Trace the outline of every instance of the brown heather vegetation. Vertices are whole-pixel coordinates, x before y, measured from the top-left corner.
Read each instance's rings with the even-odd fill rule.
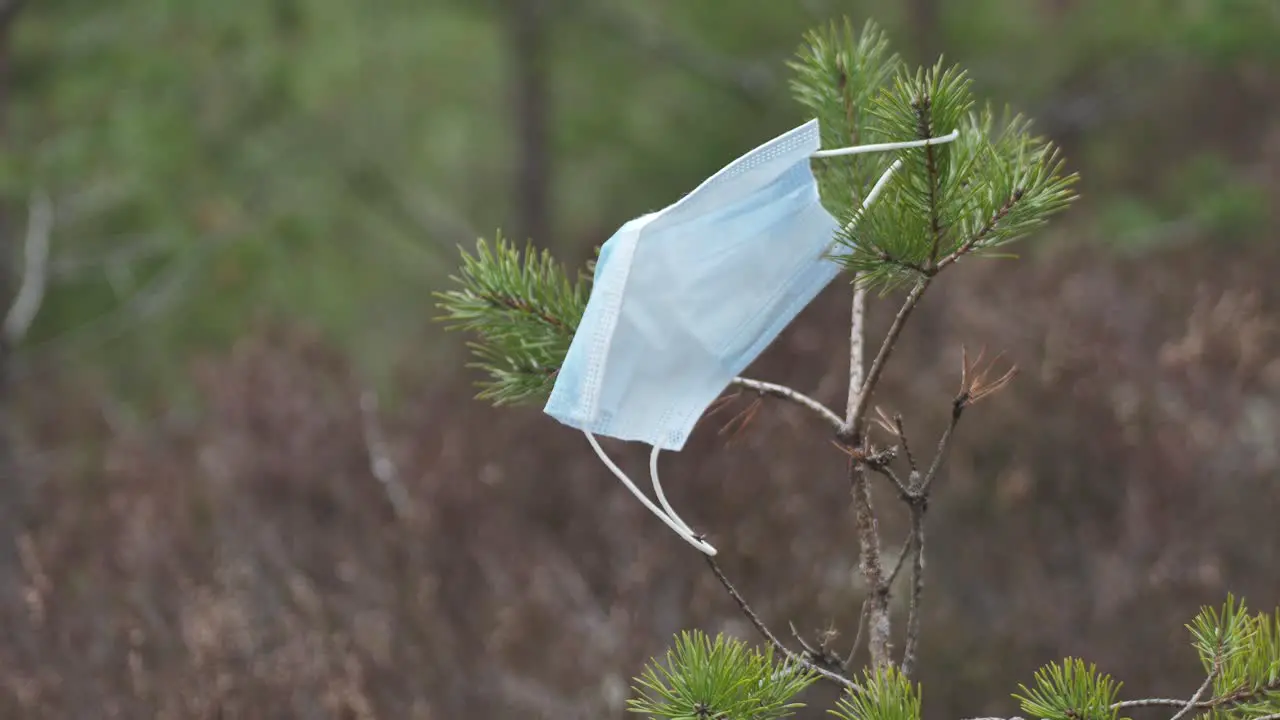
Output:
[[[640,507],[598,465],[581,438],[532,410],[495,410],[475,401],[461,374],[412,376],[380,421],[413,511],[401,518],[372,472],[352,375],[341,355],[305,329],[266,325],[191,369],[202,408],[135,425],[116,418],[101,392],[48,375],[24,387],[31,423],[22,443],[24,485],[9,488],[8,510],[19,528],[17,560],[3,567],[0,717],[308,718],[620,717],[632,674],[678,630],[694,626],[751,637],[751,631],[702,562]],[[962,427],[933,506],[921,675],[934,719],[1010,710],[1008,695],[1039,663],[1082,654],[1144,694],[1179,693],[1198,672],[1182,626],[1201,603],[1216,603],[1229,590],[1267,602],[1280,596],[1276,433],[1280,423],[1280,253],[1261,246],[1223,255],[1198,246],[1134,260],[1100,260],[1096,251],[1048,251],[1020,263],[979,262],[946,280],[909,329],[877,404],[906,413],[918,437],[937,436],[958,376],[960,345],[1001,348],[1024,372]],[[717,432],[752,400],[744,397],[704,421],[687,450],[663,459],[671,500],[722,549],[723,565],[771,624],[812,630],[853,627],[861,600],[842,458],[796,407],[767,401],[741,431]],[[752,374],[811,389],[821,400],[839,404],[845,358],[844,289],[832,287],[760,361]],[[906,531],[891,517],[884,531],[891,554]],[[621,462],[643,464],[641,450],[627,447]],[[885,303],[873,315],[873,330],[885,328]]]

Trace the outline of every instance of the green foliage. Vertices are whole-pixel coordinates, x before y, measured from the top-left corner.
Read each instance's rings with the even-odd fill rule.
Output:
[[[1031,134],[1029,121],[1006,111],[999,121],[989,107],[979,112],[970,111],[974,102],[966,74],[958,68],[939,66],[898,76],[893,85],[874,98],[870,110],[876,135],[901,140],[942,137],[957,129],[961,134],[955,142],[900,151],[901,167],[893,174],[879,199],[863,212],[841,215],[845,227],[839,238],[844,251],[835,258],[849,269],[863,274],[863,282],[887,290],[935,272],[946,257],[983,253],[1026,236],[1075,199],[1071,188],[1078,176],[1064,173],[1064,164],[1052,143]]]
[[[469,344],[478,362],[471,364],[488,372],[489,380],[478,383],[481,388],[480,397],[501,405],[535,402],[547,398],[587,303],[589,276],[584,271],[574,283],[546,249],[539,252],[529,244],[523,254],[499,234],[491,246],[480,238],[474,257],[463,250],[460,274],[450,277],[461,288],[435,294],[448,327],[476,332],[480,340]]]
[[[845,720],[920,720],[922,704],[919,685],[913,685],[909,678],[895,667],[883,667],[865,672],[860,692],[849,691],[839,700],[835,709],[829,712]]]
[[[772,647],[762,653],[737,640],[717,635],[714,641],[697,631],[679,635],[666,655],[665,664],[649,663],[641,677],[636,679],[638,696],[629,702],[631,711],[672,720],[693,720],[703,718],[721,718],[737,720],[764,720],[787,717],[804,704],[793,699],[817,678],[799,666],[786,661],[775,663]]]
[[[844,226],[835,260],[861,275],[864,283],[887,290],[936,271],[941,260],[949,255],[980,253],[1024,237],[1070,203],[1076,175],[1067,175],[1054,145],[1032,134],[1027,120],[1005,113],[998,123],[990,109],[975,113],[969,76],[957,67],[937,66],[908,73],[897,56],[890,53],[885,35],[870,22],[856,35],[848,21],[810,34],[790,66],[794,70],[793,93],[821,122],[823,147],[936,138],[959,130],[961,135],[955,142],[902,151],[826,158],[814,161],[824,202]],[[873,184],[895,159],[902,161],[877,202],[863,210],[863,201]]]
[[[792,86],[798,101],[819,118],[824,146],[940,137],[960,128],[960,138],[953,143],[889,153],[875,153],[818,160],[816,166],[825,203],[847,227],[835,240],[846,250],[835,258],[847,268],[862,274],[861,282],[887,289],[932,273],[962,255],[985,252],[1025,236],[1073,200],[1074,175],[1065,176],[1056,148],[1030,133],[1028,121],[1008,114],[998,123],[990,110],[975,114],[969,79],[959,68],[938,66],[908,74],[897,56],[890,53],[885,34],[870,22],[856,35],[849,21],[810,33],[790,66],[796,74]],[[463,288],[440,295],[451,325],[478,333],[474,365],[489,374],[480,395],[499,404],[534,402],[548,395],[586,303],[586,282],[571,283],[547,253],[525,258],[499,238],[492,252],[481,242],[477,256],[464,255],[462,275],[452,278]],[[895,159],[902,161],[879,201],[864,212],[861,202],[874,182]]]
[[[1250,615],[1244,602],[1230,596],[1221,609],[1204,607],[1188,628],[1207,674],[1213,676],[1213,708],[1208,715],[1214,720],[1241,720],[1280,713],[1280,609],[1274,616],[1264,613]]]
[[[878,135],[870,112],[871,102],[901,68],[902,60],[890,52],[888,37],[872,22],[868,20],[860,34],[855,34],[851,21],[846,18],[843,23],[832,22],[828,27],[808,33],[796,58],[787,64],[794,74],[790,84],[794,97],[819,120],[822,146],[830,148],[878,142],[887,139]],[[857,156],[814,159],[813,165],[822,199],[834,216],[848,220],[856,214],[873,183],[892,164],[892,157],[884,152]]]
[[[1119,711],[1113,707],[1120,685],[1107,675],[1100,674],[1094,665],[1086,665],[1083,660],[1067,658],[1062,664],[1051,664],[1036,672],[1034,690],[1021,685],[1024,694],[1015,696],[1021,703],[1023,710],[1031,716],[1045,720],[1116,720]]]

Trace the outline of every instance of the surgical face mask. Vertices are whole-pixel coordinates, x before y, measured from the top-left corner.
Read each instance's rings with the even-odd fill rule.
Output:
[[[627,222],[602,246],[596,266],[591,296],[544,411],[566,425],[582,430],[603,462],[648,507],[682,537],[709,555],[716,553],[673,512],[663,496],[656,472],[659,450],[681,450],[701,414],[838,273],[839,267],[827,257],[840,226],[821,204],[809,159],[819,149],[819,128],[816,119],[775,138],[728,165],[671,206]],[[653,445],[650,467],[657,497],[666,512],[657,508],[600,449],[594,434]],[[822,154],[851,154],[862,149],[852,148]],[[868,149],[890,149],[914,144],[900,143]]]

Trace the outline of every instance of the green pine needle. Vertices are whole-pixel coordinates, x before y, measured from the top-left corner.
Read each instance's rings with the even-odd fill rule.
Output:
[[[479,383],[479,398],[491,400],[495,405],[543,402],[549,395],[587,303],[590,265],[573,283],[547,250],[539,252],[530,245],[522,253],[498,234],[492,245],[478,239],[475,256],[463,250],[460,274],[451,278],[460,288],[435,294],[443,311],[441,318],[450,328],[471,331],[479,338],[469,344],[477,361],[469,365],[483,370],[489,377]]]
[[[787,64],[795,72],[791,84],[794,97],[819,120],[822,146],[828,148],[850,146],[885,140],[877,133],[869,109],[871,100],[885,87],[902,65],[901,58],[889,52],[888,36],[869,20],[857,34],[847,17],[843,23],[832,22],[828,27],[807,33],[795,59]],[[883,153],[856,156],[815,159],[813,167],[824,204],[838,218],[852,217],[874,182],[892,163],[893,158]]]
[[[1032,690],[1020,684],[1023,694],[1013,696],[1021,702],[1022,709],[1031,716],[1045,720],[1117,720],[1118,710],[1112,708],[1121,685],[1107,675],[1100,674],[1094,665],[1086,665],[1083,660],[1068,658],[1061,664],[1051,664],[1038,671],[1035,676],[1036,687]]]
[[[772,647],[762,653],[749,647],[746,643],[719,635],[713,641],[701,632],[683,633],[676,637],[674,647],[666,653],[664,665],[652,660],[637,680],[636,697],[629,701],[629,709],[633,712],[671,720],[696,720],[706,718],[732,718],[736,720],[767,720],[792,716],[804,704],[794,701],[794,697],[814,682],[816,676],[799,666],[786,662],[775,663]]]
[[[911,683],[910,679],[894,666],[864,671],[864,679],[861,692],[849,691],[837,702],[837,706],[829,713],[845,720],[920,720],[922,707],[920,687]]]
[[[1212,720],[1244,720],[1280,713],[1280,610],[1274,615],[1265,614],[1250,615],[1244,602],[1230,596],[1221,609],[1205,607],[1187,627],[1207,673],[1213,673],[1216,665],[1218,669],[1212,686],[1214,707],[1207,715]]]

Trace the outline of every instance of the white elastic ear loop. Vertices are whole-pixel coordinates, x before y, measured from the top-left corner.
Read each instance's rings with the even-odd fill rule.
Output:
[[[703,553],[712,556],[717,554],[716,549],[703,541],[699,540],[683,522],[668,515],[653,504],[651,500],[640,491],[623,471],[617,467],[605,453],[600,446],[592,433],[583,431],[588,441],[602,462],[627,488],[647,508],[678,535]]]
[[[650,458],[650,475],[652,484],[656,495],[663,509],[671,519],[684,528],[686,532],[695,536],[697,535],[688,524],[683,521],[667,501],[661,486],[658,471],[658,456],[661,451],[658,446],[654,446]]]
[[[954,130],[951,134],[937,138],[893,143],[886,143],[856,146],[815,152],[812,157],[824,157],[919,147],[934,144],[950,143],[959,137],[959,130]],[[882,193],[895,171],[901,167],[903,160],[897,159],[879,178],[863,201],[860,209],[845,228],[846,233],[851,231],[862,215]],[[839,242],[834,238],[827,248],[829,252]]]
[[[955,140],[960,136],[957,128],[947,135],[938,137],[919,140],[871,144],[815,151],[810,157],[819,158],[849,155],[923,147],[931,145],[948,143]]]

